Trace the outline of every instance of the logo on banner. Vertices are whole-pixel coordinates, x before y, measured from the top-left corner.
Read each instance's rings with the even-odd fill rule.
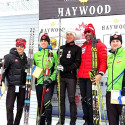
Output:
[[[86,25],[86,23],[85,25],[83,21],[82,24],[77,24],[79,25],[77,29],[76,27],[76,30],[81,31],[82,35],[82,39],[85,39],[84,32]]]
[[[88,15],[92,15],[90,16],[95,15],[106,15],[110,13],[111,11],[111,5],[107,5],[106,3],[106,5],[102,4],[103,5],[93,6],[95,5],[87,6],[82,6],[76,7],[78,6],[74,7],[75,6],[64,8],[58,8],[58,16],[61,17],[76,17],[77,15],[81,16]]]
[[[52,33],[56,32],[59,32],[60,31],[59,28],[44,28],[46,29],[41,29],[41,32],[39,33],[47,33],[54,32]],[[65,30],[64,26],[62,29],[61,27],[61,31],[64,31]]]
[[[53,22],[49,25],[54,26],[55,26],[55,23]]]
[[[77,108],[77,109],[81,110],[82,109],[81,100],[81,94],[79,92],[78,95],[77,93],[75,97]]]
[[[57,26],[55,22],[50,22],[52,23],[48,23],[48,27],[46,28],[42,28],[40,32],[41,33],[51,33],[49,32],[54,33],[61,31],[59,30],[63,31],[66,29],[63,27],[60,29],[58,25]]]
[[[79,92],[75,97],[76,102],[77,104],[81,104],[81,94]]]
[[[58,3],[57,0],[47,0],[47,3],[49,4],[43,4],[41,1],[39,4],[39,18],[40,20],[47,19],[57,19],[59,17],[67,18],[70,17],[72,18],[77,17],[90,17],[95,16],[93,17],[100,16],[119,15],[125,14],[124,13],[124,8],[125,0],[121,0],[120,2],[117,0],[105,0],[105,3],[104,0],[58,0]],[[46,12],[46,8],[48,8],[47,10]],[[54,4],[54,8],[53,6]],[[117,9],[116,7],[117,5]],[[120,4],[121,3],[123,4]]]
[[[112,20],[111,23],[112,24],[106,25],[102,25],[102,30],[108,30],[106,31],[110,30],[108,31],[113,30],[121,30],[125,29],[125,23],[120,23],[119,24],[120,20],[116,18],[117,19]]]
[[[114,22],[117,23],[120,21],[118,19],[114,19]]]
[[[55,38],[51,38],[50,41],[51,45],[53,49],[57,47],[57,40]]]
[[[108,31],[113,30],[120,30],[125,29],[125,24],[112,24],[108,25],[104,25],[102,26],[102,30],[110,30]]]
[[[82,2],[83,4],[88,2],[88,0],[79,0],[81,4]]]

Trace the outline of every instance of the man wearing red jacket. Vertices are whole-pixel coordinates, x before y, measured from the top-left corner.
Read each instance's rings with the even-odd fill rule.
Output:
[[[97,54],[97,60],[98,74],[93,78],[94,82],[92,83],[89,76],[89,71],[93,70],[92,69],[92,55],[91,46],[92,48],[91,34],[94,38],[95,34],[95,30],[92,24],[88,24],[85,29],[84,32],[85,37],[86,41],[81,47],[82,48],[81,63],[80,68],[79,66],[78,74],[80,89],[81,94],[82,98],[82,105],[84,114],[83,118],[85,121],[84,125],[93,125],[93,116],[92,99],[92,84],[95,84],[96,82],[98,85],[102,77],[106,71],[107,63],[107,49],[105,45],[100,41],[102,40],[96,40]]]

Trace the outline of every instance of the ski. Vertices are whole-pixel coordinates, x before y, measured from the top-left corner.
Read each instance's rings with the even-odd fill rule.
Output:
[[[100,85],[100,84],[98,85],[92,85],[92,97],[93,113],[93,125],[100,125],[101,123],[101,112],[100,103],[102,106],[103,114],[104,116],[105,124],[107,124],[106,122],[106,118],[105,116],[103,103],[101,90]],[[98,70],[97,67],[97,50],[96,45],[97,41],[95,37],[94,35],[94,38],[91,34],[92,46],[91,50],[92,52],[92,71],[89,72],[90,80],[92,81],[95,76],[96,75]],[[100,102],[101,99],[101,104]]]
[[[3,82],[2,83],[2,79],[4,71],[4,64],[3,59],[0,59],[0,99],[1,99],[5,91],[5,86]]]
[[[125,125],[125,103],[123,101],[122,103],[122,108],[121,115],[120,119],[121,117],[120,121],[120,125]],[[125,87],[123,85],[122,88],[121,94],[123,97],[121,98],[125,97],[125,92],[124,94]]]
[[[99,109],[98,96],[97,85],[92,85],[92,98],[93,112],[93,125],[99,125],[100,116],[99,115]],[[96,44],[92,35],[91,34],[92,48],[91,46],[92,56],[92,71],[89,72],[90,79],[92,82],[93,77],[97,74],[97,69],[98,71],[97,66],[97,51]]]
[[[98,89],[96,85],[92,85],[92,98],[93,112],[93,125],[99,125],[100,118],[99,107],[98,93]],[[90,71],[89,74],[91,82],[92,80],[95,75],[95,71]]]
[[[28,125],[29,116],[30,106],[30,101],[31,89],[32,77],[31,73],[32,75],[32,67],[33,55],[34,41],[34,36],[35,28],[30,28],[30,37],[29,46],[28,61],[27,75],[26,78],[26,86],[25,99],[24,104],[25,102],[24,107],[24,125]]]
[[[121,115],[120,125],[125,125],[125,105],[123,105]]]

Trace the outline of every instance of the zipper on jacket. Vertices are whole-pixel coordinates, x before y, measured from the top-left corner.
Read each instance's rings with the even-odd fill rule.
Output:
[[[44,51],[43,56],[42,63],[43,71],[44,73],[44,66],[43,65],[45,53],[45,49],[42,50]]]
[[[42,63],[43,70],[43,74],[45,72],[43,62],[44,62],[44,58],[47,50],[47,57],[48,55],[48,50],[44,49],[42,50],[44,50]],[[44,82],[45,78],[43,75],[43,80]]]
[[[114,53],[114,57],[112,65],[112,91],[113,89],[113,68],[114,62],[116,55],[116,53]]]
[[[86,56],[86,55],[85,53],[84,65],[83,69],[85,68]],[[89,45],[87,44],[86,50],[84,51],[87,51]],[[84,74],[84,70],[83,70],[83,74]]]
[[[23,65],[23,61],[22,63],[23,59],[19,56],[19,58],[21,66],[21,74],[23,74],[23,69],[22,71]],[[23,82],[23,75],[21,75],[21,85]]]

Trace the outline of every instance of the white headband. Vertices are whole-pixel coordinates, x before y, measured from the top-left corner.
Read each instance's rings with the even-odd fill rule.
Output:
[[[66,34],[72,33],[71,34],[75,37],[76,37],[76,33],[72,31],[67,31]]]

